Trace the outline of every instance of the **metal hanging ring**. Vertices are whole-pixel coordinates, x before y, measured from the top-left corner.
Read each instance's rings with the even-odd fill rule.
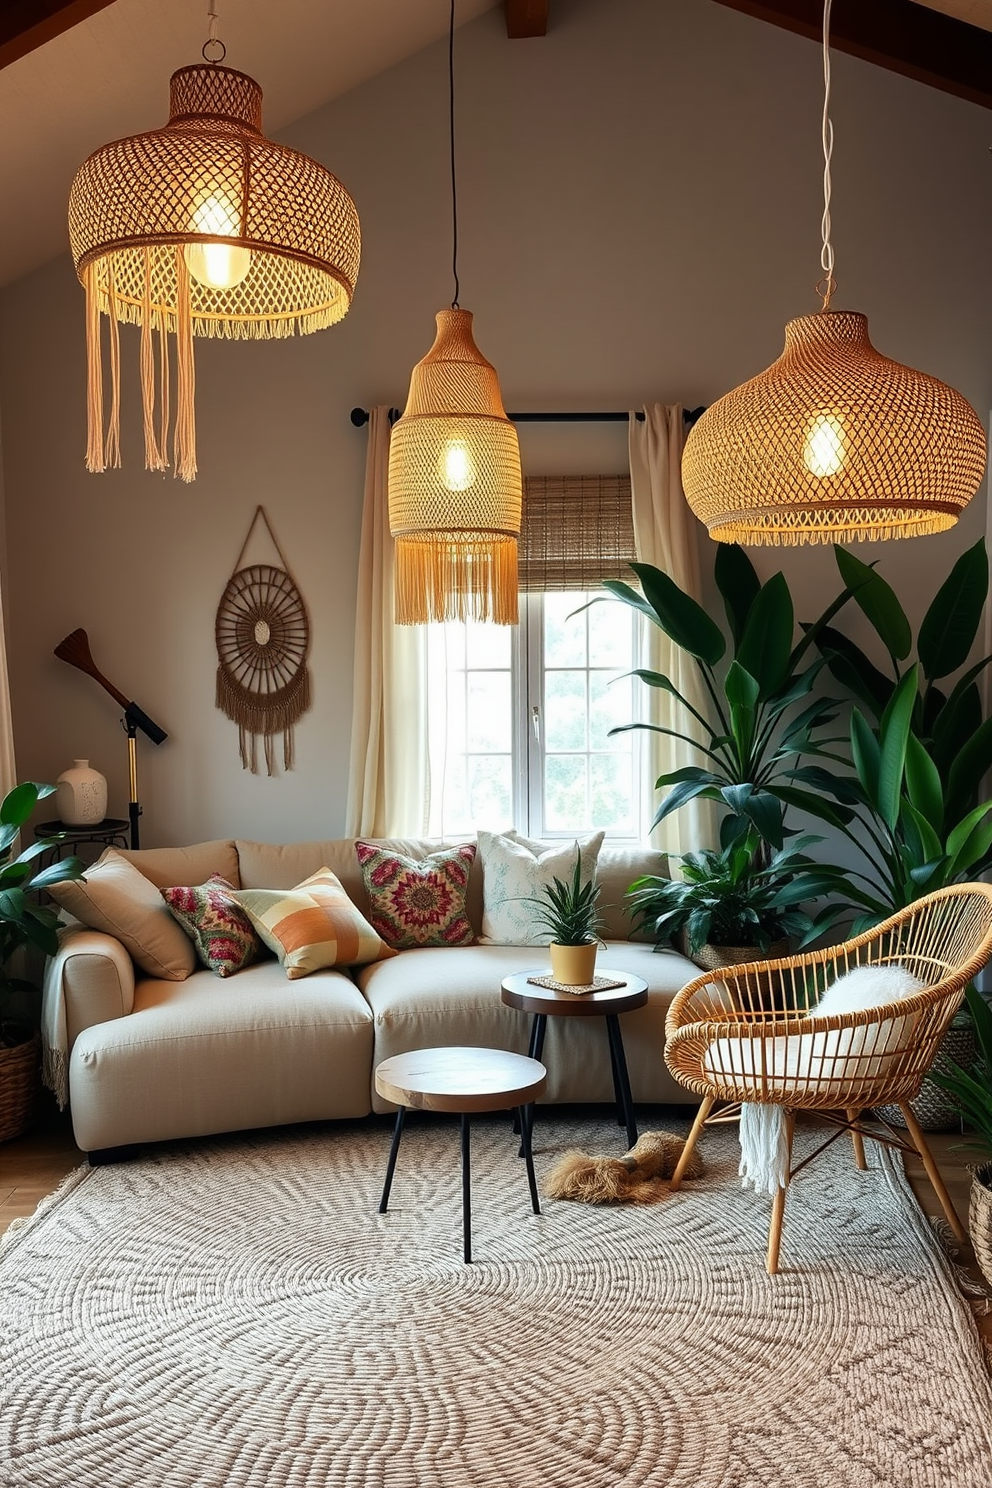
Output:
[[[204,43],[201,54],[206,62],[216,65],[222,63],[226,57],[226,45],[218,38],[214,37],[209,39]],[[208,48],[220,48],[220,55],[208,56]]]

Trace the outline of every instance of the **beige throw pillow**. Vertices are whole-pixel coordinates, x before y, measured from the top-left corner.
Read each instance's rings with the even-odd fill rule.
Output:
[[[47,890],[54,901],[88,927],[114,936],[122,943],[138,966],[151,976],[170,981],[185,980],[196,968],[196,953],[191,941],[171,914],[158,888],[113,848],[108,848],[94,864],[86,869],[83,881],[54,883]]]

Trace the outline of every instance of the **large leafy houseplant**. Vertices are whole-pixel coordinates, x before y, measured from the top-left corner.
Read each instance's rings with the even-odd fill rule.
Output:
[[[889,661],[889,674],[879,669],[860,647],[829,624],[808,630],[834,678],[852,691],[857,699],[851,710],[849,746],[854,773],[824,768],[820,763],[794,764],[789,773],[803,790],[812,789],[835,797],[834,823],[865,856],[868,873],[852,875],[849,895],[864,911],[854,929],[862,929],[933,890],[980,874],[992,864],[992,801],[981,795],[981,779],[992,765],[992,719],[985,719],[977,680],[992,658],[983,655],[949,685],[946,680],[965,667],[977,637],[989,585],[988,558],[981,541],[959,558],[924,615],[915,638],[901,603],[883,578],[845,549],[834,548],[846,595],[852,596],[880,639]],[[843,765],[843,759],[825,748],[823,754],[830,766]],[[831,811],[820,809],[820,819],[829,819]]]
[[[942,1071],[932,1070],[928,1078],[955,1097],[965,1118],[974,1130],[975,1139],[969,1146],[984,1157],[984,1162],[974,1171],[969,1214],[969,1225],[975,1255],[988,1282],[992,1286],[992,1007],[972,984],[966,991],[966,1002],[972,1021],[979,1053],[976,1063],[968,1071],[949,1061]]]
[[[651,933],[659,949],[684,937],[689,956],[696,957],[704,945],[739,948],[750,947],[765,954],[774,943],[791,936],[804,946],[847,910],[835,906],[815,920],[800,906],[842,888],[840,870],[817,864],[804,851],[821,838],[810,836],[797,837],[784,848],[773,852],[766,864],[760,864],[754,833],[730,843],[719,852],[704,850],[681,856],[681,879],[649,876],[638,878],[628,890],[629,907],[639,927]]]
[[[36,984],[11,974],[11,963],[17,951],[32,945],[46,954],[55,954],[58,947],[58,913],[51,908],[38,902],[37,892],[54,883],[83,877],[83,865],[79,857],[70,857],[37,870],[38,859],[58,842],[57,837],[35,841],[17,856],[12,856],[21,831],[31,816],[37,803],[54,792],[54,786],[25,782],[15,787],[0,803],[0,1048],[12,1048],[32,1037],[32,1029],[13,1015],[13,1005],[17,994],[37,991]]]
[[[806,626],[797,640],[794,606],[784,575],[779,572],[763,584],[741,548],[721,543],[716,552],[715,577],[725,608],[730,640],[709,613],[661,570],[644,563],[632,563],[642,591],[620,580],[603,582],[609,593],[662,629],[697,665],[708,702],[705,713],[692,705],[666,675],[643,668],[634,672],[644,683],[673,695],[700,728],[701,740],[686,729],[639,722],[623,727],[655,730],[683,741],[689,759],[701,755],[706,763],[686,765],[660,777],[656,787],[666,791],[651,827],[698,796],[719,803],[727,810],[720,827],[723,847],[756,831],[760,843],[781,850],[785,839],[785,812],[791,804],[833,823],[837,814],[822,795],[823,784],[796,779],[794,768],[802,756],[822,756],[821,773],[827,779],[834,769],[824,731],[837,717],[838,703],[828,697],[810,697],[826,658],[815,650],[818,637],[851,596],[843,592],[813,626]]]

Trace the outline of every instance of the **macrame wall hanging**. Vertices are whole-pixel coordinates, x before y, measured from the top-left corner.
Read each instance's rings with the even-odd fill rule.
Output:
[[[218,661],[215,705],[238,726],[242,766],[257,774],[257,739],[262,736],[267,775],[274,775],[275,736],[282,733],[284,769],[294,768],[294,725],[311,704],[310,675],[306,664],[310,637],[306,606],[290,572],[264,508],[259,504],[217,611],[215,632]],[[259,517],[263,521],[282,564],[241,565]]]

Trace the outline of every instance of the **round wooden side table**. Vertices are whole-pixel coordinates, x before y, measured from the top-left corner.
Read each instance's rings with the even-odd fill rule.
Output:
[[[603,1017],[606,1023],[619,1125],[626,1128],[628,1147],[633,1147],[638,1136],[619,1019],[619,1014],[643,1007],[647,1001],[647,983],[638,976],[597,968],[597,975],[619,982],[621,986],[582,994],[557,991],[534,984],[529,978],[539,973],[517,973],[506,977],[500,986],[503,1004],[534,1015],[528,1056],[538,1060],[542,1057],[548,1016],[579,1017]]]
[[[546,1087],[546,1069],[535,1059],[496,1049],[457,1046],[418,1050],[394,1056],[380,1063],[375,1070],[375,1087],[380,1096],[398,1106],[398,1111],[378,1213],[386,1213],[407,1108],[460,1114],[461,1126],[463,1226],[463,1252],[465,1263],[471,1263],[470,1118],[472,1113],[516,1109],[534,1214],[541,1213],[530,1142],[532,1104]]]

